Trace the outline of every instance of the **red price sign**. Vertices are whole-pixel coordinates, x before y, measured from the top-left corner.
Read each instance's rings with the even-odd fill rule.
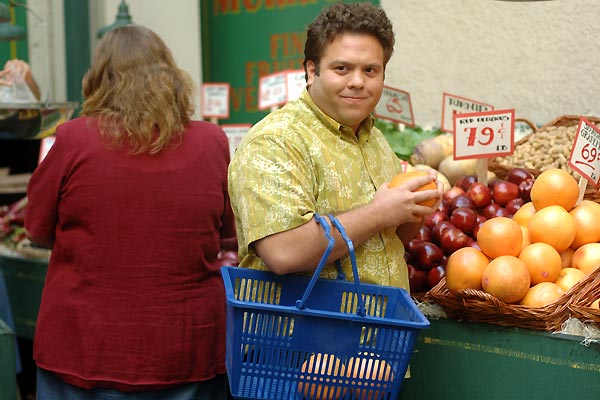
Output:
[[[222,118],[226,119],[229,118],[229,101],[230,83],[206,83],[202,85],[202,116],[205,118]]]
[[[262,110],[281,105],[286,103],[287,99],[287,72],[284,71],[264,76],[259,79],[259,109]]]
[[[454,159],[461,159],[482,158],[509,155],[513,153],[514,149],[514,125],[515,115],[514,108],[510,110],[501,110],[478,113],[462,114],[454,114]]]
[[[578,130],[570,156],[568,161],[568,165],[589,181],[598,189],[600,182],[600,129],[586,120],[583,116],[580,120]]]
[[[375,109],[374,113],[376,117],[399,123],[403,123],[410,126],[415,126],[414,117],[409,93],[405,91],[387,86],[384,86],[381,98]]]

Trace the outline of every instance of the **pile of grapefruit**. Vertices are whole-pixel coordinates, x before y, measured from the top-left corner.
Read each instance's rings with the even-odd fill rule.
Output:
[[[459,249],[449,256],[446,267],[446,286],[451,293],[464,289],[476,289],[485,291],[506,303],[534,307],[541,307],[555,302],[588,274],[600,266],[600,204],[589,200],[579,201],[579,184],[566,170],[551,169],[541,173],[535,180],[531,189],[531,201],[523,205],[511,218],[500,216],[489,219],[482,224],[478,231],[476,245]]]

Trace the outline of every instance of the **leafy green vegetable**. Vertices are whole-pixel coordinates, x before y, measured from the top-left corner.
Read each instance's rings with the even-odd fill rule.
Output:
[[[401,130],[399,129],[398,124],[384,120],[376,119],[375,126],[381,130],[384,136],[397,156],[402,160],[409,161],[411,155],[415,146],[422,141],[429,138],[442,134],[443,133],[440,129],[432,130],[425,130],[421,127],[417,126],[413,127],[406,126]]]

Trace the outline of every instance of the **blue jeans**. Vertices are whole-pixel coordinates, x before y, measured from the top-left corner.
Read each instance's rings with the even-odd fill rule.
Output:
[[[89,390],[80,388],[69,384],[63,381],[52,372],[38,368],[37,371],[37,388],[36,399],[39,400],[225,400],[230,399],[229,395],[228,383],[226,375],[219,375],[209,381],[197,382],[172,388],[154,391],[132,392],[123,392],[112,389],[106,389],[98,388]]]

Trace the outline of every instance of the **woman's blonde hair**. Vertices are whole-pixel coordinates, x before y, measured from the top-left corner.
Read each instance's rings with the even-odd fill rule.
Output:
[[[181,136],[194,111],[193,100],[193,85],[189,75],[177,67],[171,52],[159,36],[147,28],[137,25],[127,25],[107,32],[95,49],[92,65],[83,78],[83,91],[84,101],[81,114],[97,118],[101,133],[109,144],[118,148],[126,142],[130,144],[132,154],[148,153],[153,154],[158,153]]]

